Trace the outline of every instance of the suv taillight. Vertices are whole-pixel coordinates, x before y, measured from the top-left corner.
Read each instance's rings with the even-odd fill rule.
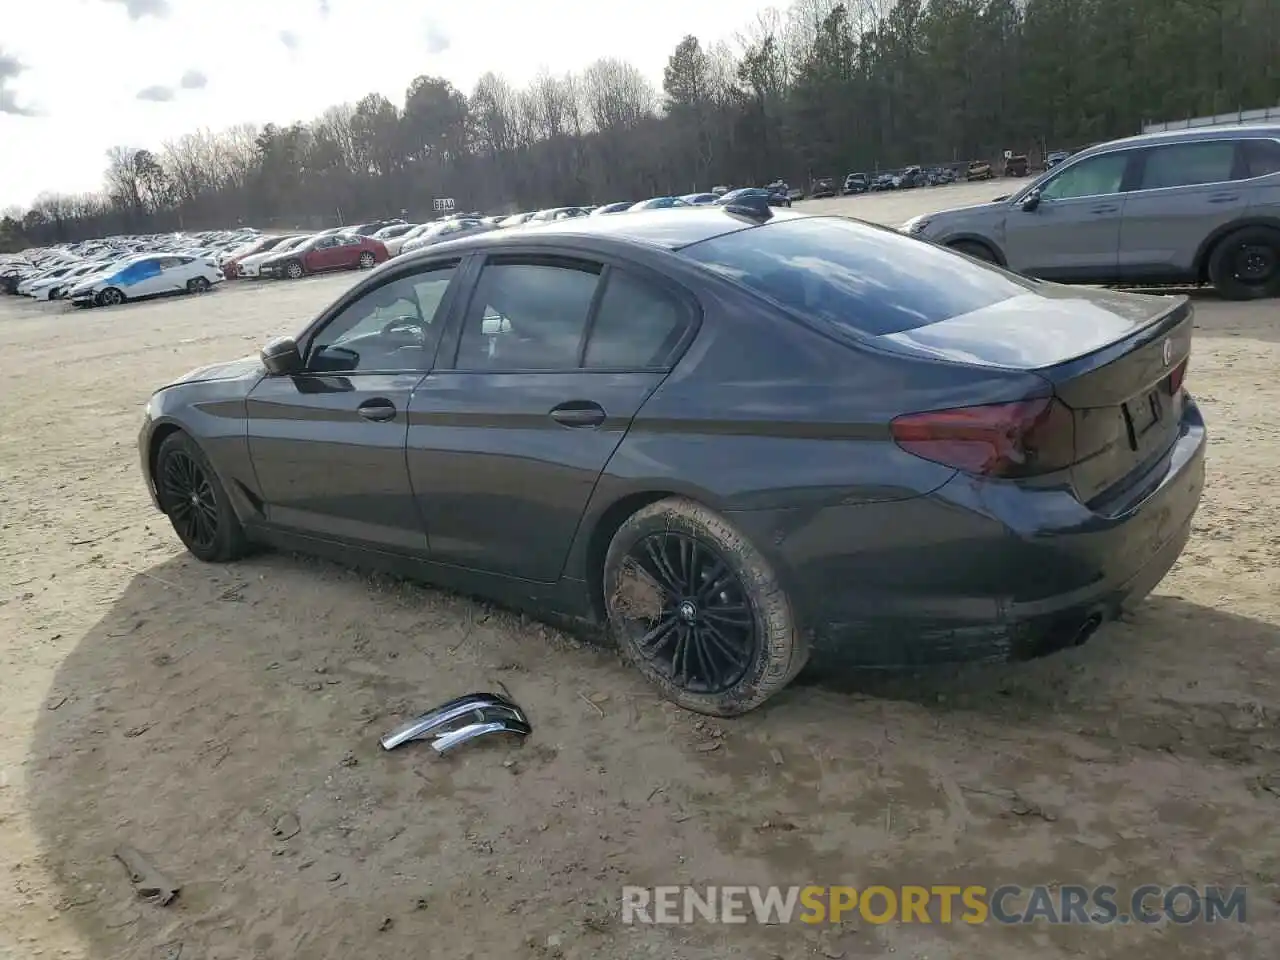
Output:
[[[1074,420],[1072,411],[1054,398],[1036,398],[1013,402],[945,409],[899,416],[891,422],[891,433],[896,444],[909,453],[972,474],[1001,478],[1025,477],[1049,473],[1066,468],[1074,463]]]

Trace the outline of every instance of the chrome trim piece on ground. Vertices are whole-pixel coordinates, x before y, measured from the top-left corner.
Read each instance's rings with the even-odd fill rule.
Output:
[[[515,733],[523,736],[532,733],[532,727],[518,706],[506,698],[493,693],[472,693],[448,702],[385,735],[380,742],[384,749],[390,750],[412,740],[432,738],[432,746],[439,755],[470,740],[487,734],[501,732]],[[463,720],[469,721],[460,727],[456,725]]]

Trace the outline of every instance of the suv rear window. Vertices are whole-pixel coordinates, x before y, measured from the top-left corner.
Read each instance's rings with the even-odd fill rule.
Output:
[[[885,335],[913,329],[979,310],[1034,289],[1031,282],[896,231],[838,217],[811,217],[782,221],[718,236],[683,248],[680,253],[804,316],[862,334]]]

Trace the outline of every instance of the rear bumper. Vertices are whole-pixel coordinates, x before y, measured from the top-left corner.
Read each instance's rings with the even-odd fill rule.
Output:
[[[1177,441],[1150,469],[1149,494],[1114,517],[1092,513],[1067,490],[983,481],[959,474],[928,496],[897,502],[833,507],[791,518],[734,515],[756,543],[783,540],[771,551],[781,568],[802,627],[812,633],[816,650],[845,665],[873,668],[897,668],[962,662],[1028,659],[1083,641],[1099,624],[1115,617],[1123,605],[1141,600],[1165,577],[1184,549],[1203,490],[1206,429],[1196,404],[1186,401]]]

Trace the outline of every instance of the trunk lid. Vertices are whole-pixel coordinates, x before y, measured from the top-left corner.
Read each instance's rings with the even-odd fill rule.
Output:
[[[1102,512],[1121,509],[1144,492],[1135,488],[1151,463],[1169,450],[1178,434],[1182,411],[1182,377],[1191,347],[1193,310],[1187,297],[1146,296],[1043,284],[1033,291],[964,315],[877,338],[894,350],[964,363],[1034,372],[1052,384],[1055,395],[1072,411],[1076,462],[1069,474],[1079,500]]]

